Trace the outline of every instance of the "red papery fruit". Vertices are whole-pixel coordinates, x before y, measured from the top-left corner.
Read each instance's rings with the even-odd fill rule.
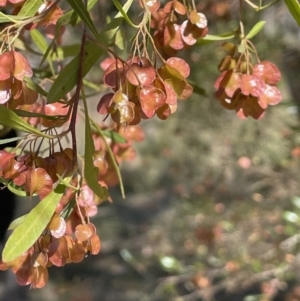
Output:
[[[217,99],[221,102],[221,105],[227,109],[232,110],[236,109],[238,100],[238,97],[235,97],[241,92],[238,89],[231,99],[225,92],[225,90],[224,88],[220,88],[216,91],[215,95]]]
[[[215,86],[216,89],[223,88],[228,96],[231,98],[235,92],[239,89],[241,84],[241,80],[242,74],[238,72],[228,71],[223,71],[216,81],[214,86]]]
[[[166,103],[166,94],[161,90],[153,86],[148,86],[150,87],[145,87],[140,90],[139,94],[139,98],[141,105],[142,110],[148,118],[150,118],[154,116],[156,110]]]
[[[69,256],[67,259],[67,263],[74,262],[72,263],[77,263],[82,262],[85,256],[85,250],[81,243],[79,243],[77,239],[75,241],[72,236],[68,235],[67,234],[64,238],[66,242],[68,250]]]
[[[57,102],[56,103],[46,104],[44,107],[44,114],[48,116],[51,116],[60,117],[54,120],[53,120],[45,118],[42,118],[41,122],[43,126],[48,127],[59,127],[63,125],[67,121],[66,116],[68,112],[68,107],[64,104]]]
[[[156,72],[154,68],[152,66],[149,60],[145,58],[142,58],[139,63],[134,63],[130,64],[130,66],[127,71],[126,76],[128,80],[132,85],[137,86],[141,85],[142,86],[148,86],[153,82],[156,77]]]
[[[96,233],[89,241],[86,247],[86,251],[93,255],[97,255],[100,251],[101,247],[101,242],[99,237]]]
[[[27,60],[19,52],[13,51],[9,51],[2,53],[0,56],[0,81],[6,80],[13,77],[21,81],[23,80],[25,76],[30,77],[32,77],[33,73],[31,68]]]
[[[53,226],[52,229],[49,228],[51,235],[56,238],[59,238],[65,235],[66,229],[66,224],[65,220],[61,217],[59,217],[59,222],[58,226],[54,228]]]
[[[14,67],[15,65],[13,52],[5,52],[0,55],[0,81],[6,80],[12,77],[14,72]]]
[[[181,37],[183,41],[186,45],[191,46],[195,44],[199,38],[202,38],[206,36],[208,32],[208,28],[206,27],[203,28],[198,26],[197,25],[190,22],[190,20],[187,20],[183,22],[180,27],[180,31]]]
[[[105,158],[105,154],[104,153],[100,151],[94,155],[94,160],[93,164],[99,169],[99,174],[103,175],[107,172],[108,166],[108,164]]]
[[[182,77],[187,78],[190,74],[190,68],[188,64],[183,59],[176,57],[172,57],[167,60],[168,65],[175,69],[176,70],[180,73]],[[171,73],[172,71],[171,69],[171,71],[169,70]],[[175,75],[176,77],[176,74]]]
[[[55,3],[53,1],[49,1],[45,4],[41,4],[43,5],[39,8],[38,13],[40,13],[50,7],[50,5],[52,5],[52,7],[52,8],[42,20],[38,22],[38,26],[44,26],[55,25],[57,21],[63,14],[63,12],[59,6],[55,5],[53,5],[51,4]]]
[[[31,68],[28,62],[19,52],[13,51],[8,51],[0,54],[0,104],[6,104],[9,100],[9,107],[14,110],[17,106],[25,104],[32,104],[37,100],[38,96],[37,92],[32,90],[27,87],[23,80],[25,76],[32,77],[33,73]]]
[[[131,141],[134,141],[139,142],[144,140],[145,136],[144,132],[140,126],[127,126],[126,129],[122,128],[120,128],[119,133],[123,136],[125,137],[128,142],[126,144]]]
[[[44,287],[48,280],[49,276],[47,268],[42,266],[40,266],[33,269],[31,279],[31,285],[30,287],[34,289],[35,288],[40,288]]]
[[[93,191],[90,189],[88,185],[84,184],[85,185],[82,185],[80,194],[78,198],[78,202],[79,206],[83,207],[84,209],[85,214],[87,217],[91,217],[96,215],[98,211],[98,209],[94,200],[95,196]]]
[[[0,7],[2,7],[6,6],[8,2],[13,3],[11,4],[15,4],[23,2],[25,0],[0,0]]]
[[[156,115],[157,115],[159,119],[164,120],[165,120],[170,116],[168,115],[172,114],[170,106],[167,104],[165,104],[156,111]]]
[[[113,61],[105,71],[103,77],[103,81],[105,85],[112,88],[116,88],[122,84],[124,82],[125,78],[125,70],[126,72],[125,64],[121,61],[117,59]]]
[[[161,77],[164,81],[166,83],[174,90],[176,94],[178,99],[185,99],[191,95],[192,91],[192,87],[187,83],[186,79],[186,75],[190,74],[189,73],[189,68],[186,63],[186,62],[180,59],[174,58],[170,58],[170,64],[168,63],[162,66],[158,69],[158,72]],[[176,68],[172,67],[173,64]]]
[[[101,69],[105,71],[111,64],[115,62],[115,58],[109,57],[107,58],[106,58],[100,63],[100,67],[103,68]]]
[[[49,261],[54,265],[58,267],[64,266],[69,258],[69,253],[67,241],[66,240],[64,235],[63,237],[56,239],[55,237],[51,242],[49,248],[48,257],[49,255]]]
[[[281,74],[279,70],[276,65],[268,61],[264,61],[260,63],[255,65],[253,68],[253,74],[262,79],[267,84],[272,85],[276,85],[279,81],[281,77]]]
[[[52,180],[50,176],[46,171],[45,169],[39,167],[37,168],[29,168],[26,172],[26,179],[24,184],[24,188],[30,195],[31,196],[35,193],[37,193],[40,197],[42,199],[50,193],[53,189],[53,184]]]
[[[266,109],[268,105],[275,105],[282,101],[282,95],[280,91],[277,87],[273,86],[267,84],[263,92],[259,97],[258,102],[260,106],[264,109]]]
[[[80,241],[86,241],[90,239],[95,235],[96,235],[96,229],[94,225],[90,223],[86,224],[81,224],[77,226],[75,230],[75,234],[76,238]]]
[[[168,46],[177,51],[183,49],[185,45],[184,46],[184,42],[182,38],[181,30],[181,26],[177,24],[171,23],[167,23],[164,29],[163,36],[163,45],[164,45]]]
[[[6,172],[12,169],[15,161],[15,157],[16,155],[15,153],[11,153],[4,150],[1,150],[0,153],[0,176],[3,177]]]
[[[47,229],[51,230],[55,230],[59,228],[60,224],[60,218],[59,214],[54,214],[51,219],[47,227]]]
[[[12,51],[12,52],[14,56],[14,71],[13,76],[17,79],[21,81],[23,80],[25,76],[30,77],[32,77],[33,73],[28,61],[25,59],[23,55],[22,55],[18,52]]]
[[[100,100],[97,106],[97,110],[99,114],[103,114],[104,115],[109,113],[109,109],[112,102],[112,100],[114,95],[113,93],[110,93],[103,95]]]
[[[130,123],[134,118],[134,106],[136,105],[128,100],[128,96],[125,94],[120,90],[118,90],[114,95],[112,101],[113,99],[113,103],[109,110],[111,114],[112,119],[117,123],[119,124],[126,123]]]
[[[177,103],[177,97],[176,93],[172,87],[165,81],[163,84],[164,84],[165,89],[167,98],[166,100],[166,104],[171,105],[176,105]]]
[[[242,119],[244,119],[248,117],[249,116],[253,117],[254,119],[258,119],[262,117],[265,110],[258,104],[258,100],[256,97],[250,96],[246,96],[242,94],[239,94],[239,97],[236,109],[237,113],[237,116]]]
[[[249,95],[251,94],[253,96],[258,97],[263,94],[264,90],[265,90],[266,86],[265,82],[260,78],[254,75],[244,74],[243,74],[241,78],[240,84],[241,92],[245,95]]]

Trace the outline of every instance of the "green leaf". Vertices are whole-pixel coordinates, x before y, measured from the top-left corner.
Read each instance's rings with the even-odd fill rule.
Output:
[[[103,140],[107,149],[108,154],[112,164],[117,174],[119,181],[120,188],[121,192],[123,198],[125,198],[125,194],[123,182],[119,167],[115,157],[110,146],[105,138],[105,136],[102,130],[96,122],[91,118],[90,119],[90,123],[91,121],[94,128],[98,133]],[[86,104],[85,107],[86,108],[87,108]]]
[[[83,99],[85,115],[85,143],[84,166],[84,177],[88,185],[91,189],[100,199],[104,200],[108,198],[108,192],[106,187],[102,187],[97,181],[99,172],[98,168],[94,166],[93,159],[94,151],[95,153],[94,142],[92,136],[90,122],[87,105],[85,99]]]
[[[83,79],[83,84],[87,87],[97,92],[105,92],[103,91],[107,90],[107,86],[106,86],[103,84],[96,84],[86,79]]]
[[[47,50],[48,46],[48,45],[44,37],[38,30],[34,29],[30,31],[30,34],[33,41],[39,49],[43,55]],[[54,74],[54,70],[53,66],[52,61],[51,59],[47,59],[48,61],[48,63],[52,72],[52,74]]]
[[[45,118],[49,120],[58,121],[56,120],[61,120],[61,118],[66,118],[64,117],[66,116],[62,115],[51,116],[40,113],[33,112],[17,109],[15,109],[15,113],[19,116],[24,117],[34,117],[32,118],[38,117]]]
[[[12,182],[12,181],[7,184],[6,184],[8,189],[13,193],[16,195],[20,196],[21,197],[27,197],[28,195],[29,194],[20,187],[16,185]],[[35,193],[31,196],[36,196],[37,194]]]
[[[212,35],[208,34],[203,38],[201,38],[199,42],[201,43],[202,40],[205,41],[213,42],[218,41],[222,41],[234,38],[236,35],[236,31],[233,31],[233,32],[221,34],[219,35]]]
[[[70,201],[68,202],[66,206],[60,214],[61,217],[65,219],[66,219],[71,215],[73,211],[76,207],[76,202],[75,197]]]
[[[13,128],[13,129],[35,134],[38,136],[46,138],[53,138],[53,137],[42,132],[30,125],[22,119],[15,113],[11,110],[7,108],[3,105],[0,105],[0,123],[6,126]]]
[[[249,32],[246,36],[247,39],[249,39],[253,38],[256,34],[260,32],[265,25],[266,23],[266,21],[260,21],[256,23]]]
[[[74,11],[75,10],[70,10],[70,11],[66,13],[57,20],[55,28],[55,36],[45,52],[40,64],[41,66],[43,63],[48,57],[52,48],[53,48],[55,41],[59,35],[60,34],[60,30],[62,26],[69,24],[76,25],[79,21],[80,23],[80,19],[78,16]],[[92,0],[88,1],[88,10],[89,10],[96,4],[98,0]],[[74,53],[75,56],[78,52],[75,55]]]
[[[0,139],[0,145],[6,144],[12,142],[24,139],[24,137],[12,137],[14,138]]]
[[[61,17],[63,19],[59,22],[64,22],[64,24],[62,25],[70,24],[74,26],[80,22],[81,20],[77,13],[73,10],[72,10],[68,12]],[[92,9],[97,2],[99,0],[90,0],[88,1],[87,10],[89,11]]]
[[[58,76],[54,82],[48,93],[47,102],[49,103],[53,103],[65,97],[68,92],[77,84],[78,80],[78,68],[80,60],[79,53],[62,71]],[[90,43],[85,46],[85,48],[82,69],[82,76],[85,76],[94,65],[103,53],[103,50],[99,49],[97,45]]]
[[[109,138],[114,142],[117,143],[125,143],[128,141],[125,138],[118,133],[110,130],[102,130],[103,135]]]
[[[0,13],[0,23],[7,23],[9,22],[18,23],[24,19],[24,17],[17,16],[11,15],[7,15],[1,12]]]
[[[68,45],[60,47],[57,47],[56,52],[52,55],[54,59],[58,58],[59,60],[63,60],[68,57],[72,56],[76,56],[79,53],[80,49],[80,44],[76,44],[72,45]]]
[[[22,7],[18,14],[18,16],[23,16],[27,18],[29,17],[33,17],[37,12],[39,8],[40,8],[44,1],[42,0],[27,0]]]
[[[140,25],[136,25],[131,21],[121,5],[118,0],[113,0],[113,2],[116,7],[120,13],[128,23],[130,25],[135,28],[138,28],[139,26]]]
[[[201,87],[197,85],[198,84],[193,81],[189,80],[188,79],[188,83],[193,87],[193,93],[206,97],[208,97],[208,95],[206,91]]]
[[[114,40],[113,39],[116,34],[118,31],[121,24],[123,20],[122,14],[119,12],[118,12],[112,21],[107,24],[104,30],[100,33],[101,37],[105,44],[105,45],[109,46],[110,44],[114,43]],[[131,6],[133,2],[133,0],[129,0],[124,4],[123,9],[124,10],[122,11],[127,12]]]
[[[238,52],[242,54],[244,54],[246,50],[245,40],[242,40],[239,46],[238,47]]]
[[[101,43],[103,42],[92,20],[86,7],[85,6],[83,1],[75,0],[67,0],[70,5],[81,19],[84,23],[90,30],[99,42]]]
[[[25,77],[24,80],[26,82],[26,86],[31,89],[46,97],[47,97],[48,93],[44,90],[30,78],[29,77]]]
[[[45,229],[52,217],[57,205],[62,197],[65,190],[65,186],[60,184],[52,192],[35,206],[26,216],[24,220],[14,231],[9,238],[5,246],[3,251],[2,258],[4,262],[9,262],[13,260],[22,254],[30,248],[36,241]]]
[[[77,84],[77,80],[79,60],[79,53],[63,70],[58,76],[48,93],[47,103],[52,103],[57,101],[62,98]],[[98,48],[99,47],[95,44],[92,43],[85,46],[85,55],[83,69],[83,76],[85,76],[100,57],[103,53],[103,50]],[[101,38],[107,46],[111,43],[114,36],[118,30],[121,23],[123,19],[119,12],[112,21],[105,28],[100,34]],[[131,5],[134,0],[128,0],[123,7],[123,11],[127,12]]]
[[[11,223],[8,228],[8,230],[15,230],[18,226],[22,224],[25,219],[27,215],[26,213],[25,215],[21,216],[13,221]]]
[[[299,27],[300,25],[300,5],[298,1],[299,0],[284,0],[285,3],[294,19],[295,19],[298,25]]]
[[[125,40],[123,31],[120,28],[116,33],[114,42],[115,46],[117,46],[120,50],[124,50],[125,48]]]

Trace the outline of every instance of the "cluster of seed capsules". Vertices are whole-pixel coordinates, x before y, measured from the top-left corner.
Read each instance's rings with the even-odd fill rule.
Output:
[[[97,110],[100,114],[110,114],[113,120],[118,124],[125,123],[129,125],[134,125],[139,123],[141,119],[145,119],[152,118],[155,114],[161,119],[167,119],[169,115],[175,112],[177,108],[177,99],[186,99],[191,95],[193,90],[191,85],[186,80],[190,71],[189,65],[182,59],[175,57],[170,58],[159,68],[156,70],[148,58],[136,56],[125,62],[118,59],[108,59],[101,64],[105,68],[103,80],[106,85],[114,90],[114,93],[105,94],[98,103]]]
[[[193,89],[191,85],[186,81],[190,73],[190,67],[186,61],[175,56],[180,50],[187,49],[196,43],[199,39],[205,37],[208,31],[207,24],[207,20],[204,14],[192,9],[188,8],[180,2],[176,0],[169,1],[162,7],[160,1],[156,0],[146,1],[147,10],[151,15],[151,40],[153,41],[154,55],[155,59],[150,59],[151,56],[147,53],[145,44],[137,53],[143,53],[138,55],[133,54],[126,62],[117,57],[105,59],[100,65],[104,70],[103,81],[106,86],[113,89],[113,93],[105,94],[98,103],[97,110],[100,114],[110,115],[115,122],[119,125],[123,123],[130,125],[138,124],[143,119],[147,119],[151,118],[155,115],[162,120],[166,119],[177,110],[177,100],[186,99],[191,96]],[[162,61],[161,65],[157,68],[157,61]],[[145,9],[141,0],[139,5]],[[157,56],[160,60],[156,60]]]
[[[250,58],[243,55],[237,56],[239,57],[226,56],[219,65],[220,75],[216,81],[214,86],[217,91],[216,91],[215,95],[222,105],[224,107],[230,110],[235,110],[239,118],[243,119],[250,116],[256,119],[262,118],[266,109],[270,105],[277,105],[282,99],[282,95],[277,85],[282,75],[276,65],[268,61],[259,62],[253,65],[249,62]]]

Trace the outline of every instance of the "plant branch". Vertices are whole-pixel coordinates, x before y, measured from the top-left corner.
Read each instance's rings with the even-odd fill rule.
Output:
[[[72,111],[70,124],[69,129],[71,133],[72,142],[73,158],[73,162],[77,167],[77,151],[76,130],[76,122],[78,107],[80,97],[80,93],[83,81],[82,82],[82,77],[83,71],[82,71],[84,59],[84,55],[86,40],[86,27],[84,23],[83,26],[83,31],[81,40],[81,44],[79,56],[79,61],[77,79],[77,84],[76,89],[71,101],[72,101]],[[84,1],[86,6],[88,1]]]

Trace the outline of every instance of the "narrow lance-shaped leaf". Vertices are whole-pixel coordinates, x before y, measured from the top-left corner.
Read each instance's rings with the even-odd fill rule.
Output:
[[[196,82],[189,80],[188,82],[193,88],[193,93],[196,94],[206,97],[208,97],[208,95],[204,88],[200,87]]]
[[[63,115],[58,115],[52,116],[40,113],[37,113],[23,110],[17,109],[15,109],[15,113],[19,116],[24,117],[38,117],[45,118],[49,120],[58,121],[56,120],[61,120],[61,118],[65,118],[65,116]]]
[[[84,23],[90,30],[99,42],[101,43],[103,42],[92,20],[86,7],[85,6],[83,1],[73,0],[67,0],[70,5],[78,15]]]
[[[236,35],[236,31],[233,31],[233,32],[221,34],[219,35],[214,35],[208,34],[204,37],[200,39],[200,43],[203,39],[203,41],[208,41],[212,42],[217,41],[221,41],[231,39],[235,37]]]
[[[44,37],[38,30],[34,29],[30,31],[30,34],[33,41],[39,49],[43,55],[47,49],[48,47],[48,45]],[[48,61],[48,63],[52,72],[53,75],[54,73],[55,75],[53,66],[52,61],[51,59],[47,59]]]
[[[48,93],[44,90],[30,78],[29,77],[25,77],[24,80],[25,83],[26,81],[26,86],[31,89],[46,97],[47,97]]]
[[[22,7],[18,14],[18,16],[23,16],[28,18],[29,17],[33,17],[36,13],[43,3],[43,0],[27,0]]]
[[[1,12],[0,13],[0,23],[5,23],[10,22],[17,23],[22,20],[26,18],[24,17],[17,16],[11,15],[7,15]]]
[[[116,34],[115,37],[114,43],[116,47],[117,47],[121,50],[124,50],[125,48],[125,43],[124,32],[120,29],[119,29]]]
[[[0,139],[0,145],[6,144],[12,142],[24,139],[24,137],[12,137],[14,138]]]
[[[118,12],[114,18],[111,22],[109,22],[105,28],[100,34],[107,45],[109,45],[112,41],[113,38],[118,31],[120,25],[123,20],[123,18],[121,12]],[[133,2],[133,0],[128,0],[123,6],[123,12],[126,13],[127,13]]]
[[[298,0],[284,0],[285,3],[294,19],[295,19],[299,27],[300,25],[300,5]]]
[[[135,28],[138,28],[139,26],[134,24],[130,19],[118,0],[113,0],[113,2],[116,7],[127,22],[128,24]]]
[[[59,60],[63,60],[68,57],[75,56],[79,53],[81,44],[74,44],[72,45],[66,45],[61,47],[57,47],[56,52],[52,54],[53,59],[57,59],[58,58]]]
[[[47,102],[52,103],[57,101],[63,98],[77,83],[78,70],[80,59],[79,53],[62,71],[56,79],[48,93]],[[85,46],[82,68],[82,76],[85,76],[94,65],[103,53],[103,50],[99,49],[96,44],[90,43]]]
[[[28,193],[22,189],[23,188],[16,185],[11,181],[10,182],[6,184],[8,189],[13,193],[16,195],[17,195],[21,197],[27,197],[28,195]],[[33,196],[38,195],[34,193]]]
[[[107,149],[109,157],[116,172],[119,180],[120,188],[122,195],[123,198],[125,198],[125,194],[123,182],[118,164],[111,148],[105,138],[105,135],[99,126],[90,118],[90,120],[97,131],[103,140]],[[110,138],[113,139],[113,136]],[[119,138],[117,137],[116,137],[114,138]],[[112,134],[112,131],[111,132]]]
[[[92,190],[100,199],[104,200],[108,198],[108,192],[106,187],[102,187],[98,182],[98,175],[99,171],[98,171],[97,167],[94,166],[93,159],[94,151],[95,153],[94,142],[92,136],[90,122],[86,101],[84,98],[83,103],[84,103],[85,117],[85,140],[84,169],[84,176],[86,181],[88,185]]]
[[[260,32],[265,25],[266,23],[266,21],[260,21],[256,23],[249,32],[246,36],[247,39],[249,39],[253,38],[256,34]]]
[[[18,218],[17,218],[11,222],[11,223],[8,228],[8,230],[15,230],[18,226],[22,224],[25,219],[27,215],[26,213],[25,215],[23,215]]]
[[[74,26],[80,22],[81,20],[81,19],[78,15],[74,10],[72,10],[70,11],[64,15],[66,17],[62,20],[64,21],[64,25],[66,24],[70,24]],[[89,0],[87,6],[87,10],[90,11],[94,6],[97,2],[99,0]]]
[[[2,105],[0,105],[0,123],[6,126],[13,128],[13,129],[35,134],[38,136],[48,138],[53,138],[53,137],[42,132],[30,125],[22,119],[19,116],[9,109]]]
[[[44,53],[43,57],[40,64],[42,65],[43,63],[48,57],[50,53],[51,49],[53,49],[53,48],[55,41],[59,35],[61,30],[62,26],[69,24],[76,25],[80,20],[80,19],[76,13],[75,14],[74,10],[70,10],[70,11],[66,13],[57,20],[55,28],[55,36],[45,52]],[[89,10],[95,5],[98,0],[92,0],[88,1],[88,10]],[[76,55],[78,52],[75,54]]]
[[[127,142],[126,138],[122,136],[118,133],[110,130],[103,130],[101,131],[103,135],[111,139],[113,142],[118,143],[125,143]]]
[[[51,219],[56,207],[60,200],[65,190],[65,185],[59,184],[54,191],[53,191],[46,197],[35,206],[27,215],[23,222],[16,228],[9,238],[5,246],[3,251],[2,258],[4,262],[8,262],[13,260],[22,254],[30,248],[36,241],[42,233]]]
[[[77,75],[79,63],[79,53],[62,71],[56,79],[48,93],[47,103],[52,103],[57,101],[65,96],[77,83]],[[103,50],[98,48],[99,47],[95,44],[92,43],[85,46],[85,55],[82,73],[83,76],[85,76],[100,57],[103,53]],[[109,23],[101,34],[102,40],[108,45],[111,41],[118,29],[121,23],[122,19],[120,13],[118,13],[113,21]],[[123,11],[127,12],[131,5],[134,0],[128,0],[123,7]]]

